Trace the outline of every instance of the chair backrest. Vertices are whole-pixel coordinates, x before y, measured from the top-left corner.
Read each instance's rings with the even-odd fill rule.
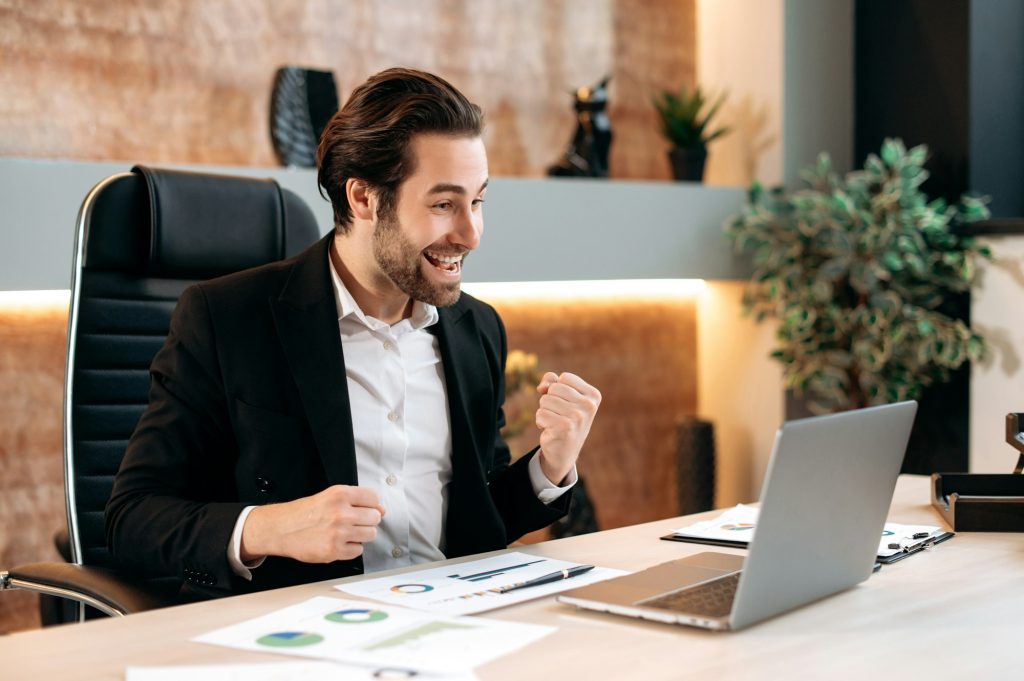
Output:
[[[315,217],[301,198],[270,180],[135,167],[132,172],[115,175],[99,183],[85,199],[78,218],[73,271],[64,403],[65,485],[72,561],[78,564],[113,567],[104,532],[104,509],[129,439],[148,402],[149,365],[168,334],[171,316],[182,290],[198,281],[275,261],[298,253],[320,237]]]

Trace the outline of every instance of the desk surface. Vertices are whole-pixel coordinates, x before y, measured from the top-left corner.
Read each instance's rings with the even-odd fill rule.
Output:
[[[1018,646],[1024,627],[1024,534],[960,533],[954,540],[891,565],[853,589],[737,633],[715,633],[576,610],[547,598],[487,613],[481,616],[558,626],[556,632],[537,643],[475,670],[482,681],[553,677],[552,669],[571,670],[576,679],[781,679],[792,678],[863,679],[886,675],[908,678],[1006,678],[1019,675]],[[0,675],[5,679],[123,679],[125,666],[236,663],[295,659],[270,654],[250,653],[190,642],[194,636],[319,595],[342,596],[329,581],[140,614],[0,637]],[[677,518],[520,548],[538,555],[629,570],[635,570],[708,549],[698,545],[660,541],[658,537],[694,518]],[[895,522],[943,525],[941,519],[928,504],[928,478],[902,476],[889,516]]]

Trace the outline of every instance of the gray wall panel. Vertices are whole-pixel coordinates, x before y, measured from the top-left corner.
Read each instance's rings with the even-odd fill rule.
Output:
[[[489,187],[485,212],[485,233],[482,245],[467,262],[465,277],[467,282],[671,278],[743,279],[749,269],[735,257],[722,233],[723,222],[742,205],[744,190],[734,188],[713,188],[687,183],[521,179],[496,178]],[[129,163],[98,163],[0,158],[0,290],[68,289],[69,285],[75,222],[79,206],[90,188],[109,175],[130,170]],[[313,209],[325,234],[331,227],[331,207],[317,193],[315,171],[307,169],[176,166],[195,170],[272,177],[304,198]]]

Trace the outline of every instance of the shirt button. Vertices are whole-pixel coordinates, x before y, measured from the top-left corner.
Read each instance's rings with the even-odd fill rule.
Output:
[[[396,485],[397,479],[395,475],[388,475],[386,479],[386,483],[390,486]]]
[[[396,411],[390,411],[387,416],[388,420],[392,422],[396,422],[399,417]]]
[[[383,349],[386,351],[390,351],[394,346],[393,345],[390,341],[384,341],[383,345]]]
[[[399,558],[404,554],[403,549],[399,547],[396,547],[392,549],[391,555],[395,558]]]

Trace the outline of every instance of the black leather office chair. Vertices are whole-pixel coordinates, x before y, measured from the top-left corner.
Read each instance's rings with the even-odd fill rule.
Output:
[[[35,563],[0,573],[0,589],[19,588],[77,601],[77,619],[84,619],[87,605],[113,617],[177,603],[178,578],[142,580],[118,572],[107,547],[103,513],[128,440],[148,402],[149,365],[168,334],[171,315],[182,291],[194,282],[285,258],[299,252],[320,237],[316,219],[300,197],[268,180],[135,167],[132,172],[115,175],[99,183],[86,198],[79,213],[75,246],[64,400],[65,481],[70,563]]]

